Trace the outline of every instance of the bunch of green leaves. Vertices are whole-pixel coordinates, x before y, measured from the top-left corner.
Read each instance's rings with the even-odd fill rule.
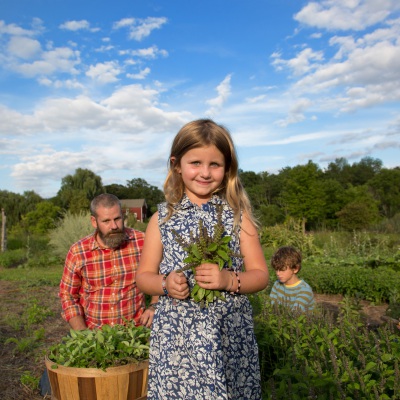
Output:
[[[189,243],[174,230],[173,232],[177,241],[187,253],[187,257],[183,260],[186,266],[176,271],[181,272],[191,269],[194,274],[197,266],[206,263],[217,264],[220,270],[232,267],[232,257],[242,257],[242,255],[234,253],[229,246],[231,240],[231,236],[224,236],[224,226],[222,222],[222,207],[220,204],[217,208],[217,221],[213,228],[213,235],[210,236],[207,229],[204,225],[203,220],[199,219],[199,232],[197,237],[192,231],[190,235]],[[196,282],[190,294],[194,301],[201,304],[201,307],[206,307],[211,303],[217,299],[226,300],[219,290],[206,289],[201,288]]]
[[[69,336],[64,337],[60,343],[51,347],[49,353],[48,358],[57,364],[70,367],[87,368],[98,368],[104,370],[109,367],[124,365],[145,360],[149,358],[149,345],[150,329],[143,326],[136,327],[133,322],[128,322],[124,325],[104,325],[101,329],[85,330],[77,331],[71,330]]]

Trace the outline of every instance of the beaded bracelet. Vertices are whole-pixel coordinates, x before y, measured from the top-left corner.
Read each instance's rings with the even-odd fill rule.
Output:
[[[163,275],[162,283],[162,287],[164,294],[168,296],[169,295],[168,291],[166,287],[166,280],[169,274],[169,273]]]
[[[236,291],[234,292],[237,294],[239,294],[240,293],[241,283],[239,276],[239,273],[237,272],[235,272],[236,277],[238,282],[238,286]]]
[[[240,293],[241,283],[238,272],[234,271],[233,271],[236,276],[238,282],[238,286],[236,290],[237,291],[231,292],[229,293],[231,294],[238,294]]]

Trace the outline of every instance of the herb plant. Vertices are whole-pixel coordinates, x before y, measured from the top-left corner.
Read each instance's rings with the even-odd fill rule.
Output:
[[[228,268],[232,267],[232,257],[242,257],[242,255],[234,253],[229,246],[231,240],[231,236],[224,236],[224,226],[222,222],[222,205],[217,205],[217,222],[213,228],[213,235],[210,236],[202,220],[199,220],[199,233],[196,238],[193,232],[190,233],[190,240],[188,242],[174,230],[173,232],[178,242],[188,254],[184,260],[185,266],[175,272],[182,272],[191,269],[195,274],[195,268],[204,263],[217,264],[221,271],[224,267]],[[201,304],[201,307],[206,307],[211,303],[217,299],[226,300],[219,290],[214,290],[201,288],[196,282],[190,294],[194,301]]]
[[[124,365],[145,360],[149,358],[149,345],[150,329],[143,326],[136,327],[133,322],[129,321],[124,325],[104,325],[101,329],[70,331],[70,336],[65,336],[60,343],[51,347],[48,358],[57,364],[70,367],[87,368],[97,368],[105,370],[109,367]]]

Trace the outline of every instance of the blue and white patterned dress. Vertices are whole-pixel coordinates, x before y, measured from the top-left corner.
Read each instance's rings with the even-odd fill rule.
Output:
[[[218,299],[204,308],[190,299],[181,301],[164,296],[160,296],[159,304],[152,324],[148,392],[148,400],[228,400],[261,400],[260,375],[257,344],[253,328],[252,308],[246,295],[232,295],[224,292],[227,302]],[[179,209],[167,222],[163,223],[167,211],[165,203],[159,205],[159,224],[163,247],[163,257],[160,266],[160,273],[164,274],[182,267],[186,253],[173,237],[172,228],[189,241],[190,232],[195,232],[194,236],[198,236],[198,222],[201,218],[210,235],[217,220],[216,204],[223,204],[223,213],[222,218],[226,234],[232,237],[230,245],[234,253],[240,253],[239,232],[233,232],[233,212],[225,201],[214,195],[210,201],[201,207],[194,204],[185,195],[179,205]],[[242,271],[243,259],[235,256],[232,268],[236,271]],[[195,284],[191,270],[185,272],[191,288]]]

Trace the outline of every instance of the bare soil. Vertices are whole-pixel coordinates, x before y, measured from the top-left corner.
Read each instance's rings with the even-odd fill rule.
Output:
[[[21,384],[21,375],[25,373],[39,380],[45,368],[44,355],[49,347],[57,342],[69,332],[68,324],[60,317],[60,302],[57,295],[58,287],[29,287],[21,286],[17,283],[5,281],[0,281],[0,355],[1,359],[0,368],[0,398],[4,400],[31,400],[50,399],[50,396],[42,397],[35,385]],[[45,336],[38,347],[31,346],[22,352],[17,352],[15,343],[5,343],[8,338],[16,338],[19,342],[31,334],[22,326],[18,326],[18,319],[21,319],[31,299],[37,299],[39,305],[52,310],[52,315],[47,317],[44,324]],[[362,310],[367,324],[372,327],[381,325],[384,321],[384,317],[388,304],[374,305],[366,301],[361,301]],[[329,295],[315,294],[316,301],[332,313],[337,313],[339,309],[339,304],[344,298],[340,295]],[[30,330],[33,331],[43,326],[43,322],[40,326],[31,326]]]

